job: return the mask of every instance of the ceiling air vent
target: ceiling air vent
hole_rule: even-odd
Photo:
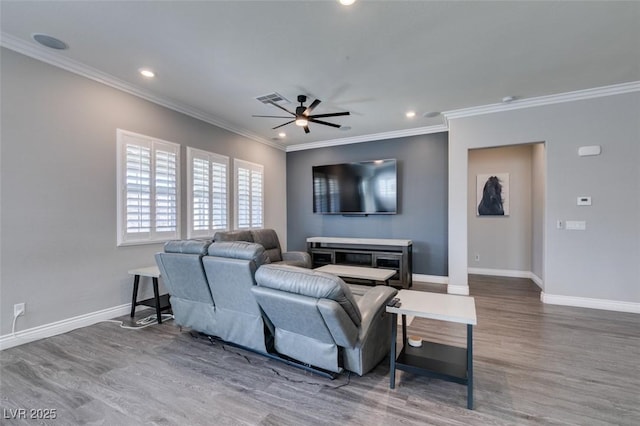
[[[255,98],[261,103],[266,104],[273,103],[288,104],[291,102],[285,98],[281,95],[276,92],[275,92],[260,96]]]

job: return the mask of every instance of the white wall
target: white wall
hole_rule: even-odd
[[[470,267],[486,269],[520,271],[531,271],[532,243],[532,145],[527,145],[469,150],[468,197],[467,201],[468,215],[468,263]],[[478,174],[490,174],[492,173],[509,173],[509,201],[510,211],[508,216],[477,216],[477,207],[476,182]],[[479,261],[475,260],[475,254],[479,255]]]
[[[10,333],[14,303],[26,302],[26,315],[18,320],[18,331],[129,303],[132,287],[127,269],[154,264],[153,254],[162,248],[162,244],[116,247],[116,129],[120,128],[182,144],[182,190],[186,191],[186,145],[265,165],[265,225],[277,230],[284,244],[286,240],[286,160],[284,152],[240,136],[109,87],[2,48],[1,97],[1,196],[0,335]],[[182,207],[182,234],[186,236],[186,195]]]
[[[544,265],[545,293],[556,296],[626,302],[637,305],[640,300],[640,224],[638,213],[640,209],[640,93],[624,94],[450,120],[449,157],[449,263],[450,292],[467,292],[467,219],[468,149],[545,141],[547,163],[544,229],[545,259]],[[557,230],[555,225],[557,220],[586,220],[587,231]],[[579,157],[577,153],[579,146],[602,145],[602,155],[595,157]],[[591,207],[576,207],[576,196],[591,195],[594,203]]]
[[[545,221],[544,221],[546,193],[546,156],[545,145],[542,143],[532,145],[532,248],[531,271],[535,277],[536,283],[544,289],[544,239]]]

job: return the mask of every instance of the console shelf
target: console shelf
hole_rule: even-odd
[[[307,249],[312,259],[312,263],[314,268],[330,264],[337,264],[395,270],[396,274],[391,279],[392,285],[403,288],[410,288],[412,284],[412,240],[392,239],[348,238],[326,237],[309,237],[307,241]]]

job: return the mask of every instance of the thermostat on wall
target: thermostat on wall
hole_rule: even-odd
[[[592,204],[591,201],[591,197],[589,196],[579,196],[581,197],[577,197],[577,205],[580,206],[589,206]]]

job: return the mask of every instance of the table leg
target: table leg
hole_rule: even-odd
[[[136,275],[135,274],[134,279],[132,298],[131,311],[130,316],[133,318],[135,314],[137,299],[139,284],[140,279],[140,275]]]
[[[159,297],[158,280],[156,277],[153,277],[153,287],[154,295],[156,310],[157,320],[158,324],[161,324],[162,322],[161,310]]]
[[[468,323],[467,328],[467,381],[468,379],[467,388],[467,399],[468,397],[467,408],[469,409],[473,409],[474,402],[473,399],[473,350],[472,325]]]
[[[403,337],[402,341],[403,347],[407,344],[407,334],[406,315],[404,314],[402,314],[402,337]]]
[[[392,314],[391,342],[390,361],[390,389],[395,389],[395,371],[396,367],[395,366],[396,362],[397,332],[397,314],[393,313]]]

